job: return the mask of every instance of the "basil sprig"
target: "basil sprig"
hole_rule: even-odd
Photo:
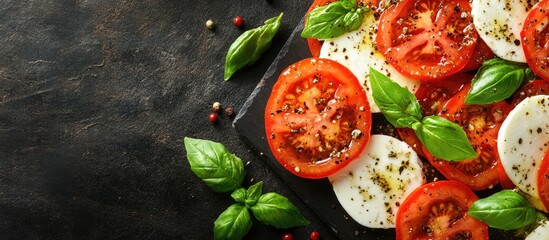
[[[503,190],[486,198],[480,199],[474,202],[468,213],[469,215],[486,223],[491,227],[504,230],[512,230],[526,227],[539,221],[541,218],[546,218],[532,206],[525,197],[516,192],[509,190]]]
[[[388,121],[396,127],[405,127],[412,128],[420,140],[433,156],[446,160],[453,161],[458,161],[478,157],[475,151],[472,147],[463,129],[458,125],[444,118],[436,116],[429,116],[423,117],[419,103],[415,97],[410,91],[396,83],[383,74],[370,67],[370,81],[374,100]]]
[[[465,102],[467,104],[488,104],[508,98],[524,83],[534,78],[535,76],[530,68],[525,64],[510,62],[497,58],[495,58],[484,62],[472,80],[471,88]]]
[[[231,196],[236,202],[222,212],[214,223],[214,239],[219,240],[223,239],[232,240],[242,239],[249,231],[252,225],[250,210],[259,221],[277,228],[287,228],[309,224],[309,222],[289,200],[283,196],[273,192],[264,194],[262,192],[263,182],[258,182],[247,189],[240,187],[245,175],[242,160],[227,150],[222,144],[206,140],[196,139],[186,137],[184,141],[187,152],[187,157],[194,174],[215,191],[220,192],[224,192],[233,191]]]
[[[278,31],[281,24],[281,19],[283,14],[282,12],[279,16],[266,20],[264,25],[253,29],[247,30],[234,41],[229,48],[226,58],[224,72],[224,79],[227,80],[238,70],[245,66],[253,64],[260,58],[261,54],[269,48],[273,38]]]
[[[364,17],[364,13],[369,9],[357,7],[357,3],[356,0],[340,0],[342,1],[333,2],[325,6],[318,7],[312,10],[308,15],[307,20],[301,35],[304,38],[313,38],[323,40],[336,37],[348,32],[358,29],[361,25]]]

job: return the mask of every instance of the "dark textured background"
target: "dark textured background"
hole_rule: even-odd
[[[237,135],[231,125],[232,119],[222,116],[215,126],[207,121],[211,105],[215,101],[239,109],[256,85],[312,1],[274,0],[203,1],[181,0],[2,0],[0,4],[0,239],[211,239],[213,235],[213,222],[221,212],[233,202],[229,194],[214,193],[190,172],[183,144],[183,137],[188,136],[221,142],[247,163],[245,186],[260,180],[264,181],[264,191],[276,191],[290,198],[312,223],[307,227],[279,230],[255,221],[247,239],[279,239],[286,232],[294,233],[295,239],[306,239],[311,231],[320,231],[323,240],[336,237],[316,216],[283,182]],[[254,66],[238,73],[228,82],[223,81],[223,63],[228,46],[245,30],[257,26],[284,11],[283,24],[272,46]],[[232,18],[236,15],[244,16],[245,24],[241,30],[232,26]],[[214,20],[217,27],[213,32],[205,28],[206,19]]]

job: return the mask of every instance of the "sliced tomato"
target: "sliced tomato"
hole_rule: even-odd
[[[497,184],[499,180],[498,174],[499,156],[497,149],[497,135],[500,127],[511,108],[505,101],[501,101],[486,105],[465,105],[465,99],[470,88],[470,84],[466,84],[458,93],[445,103],[440,115],[445,118],[462,126],[465,131],[468,138],[478,155],[477,158],[454,162],[437,158],[426,152],[426,156],[430,163],[447,178],[456,180],[465,184],[474,190],[482,190],[488,188]]]
[[[488,45],[479,37],[478,42],[471,58],[467,65],[460,71],[462,72],[466,72],[478,69],[482,64],[484,62],[494,57],[495,56],[494,54]]]
[[[476,239],[474,240],[488,239],[488,226],[484,223],[466,214],[474,202],[479,198],[466,186],[456,181],[450,180],[445,180],[436,182],[428,183],[416,189],[406,198],[399,208],[396,217],[396,240],[419,239]]]
[[[423,116],[433,115],[437,115],[442,111],[443,106],[447,101],[461,90],[465,85],[469,84],[474,76],[469,74],[461,73],[456,74],[437,81],[426,82],[422,83],[416,92],[415,95],[421,105]]]
[[[534,80],[529,82],[524,85],[518,90],[513,94],[512,99],[511,106],[515,106],[523,100],[528,97],[538,95],[545,95],[549,94],[549,80],[545,80],[539,79],[538,80]]]
[[[469,74],[459,73],[438,81],[423,82],[415,93],[415,95],[419,102],[424,116],[434,115],[438,115],[441,111],[444,104],[446,102],[462,88],[466,84],[470,82],[473,76]],[[419,155],[424,156],[422,143],[417,137],[413,130],[409,128],[397,128],[397,131],[401,139],[410,145]]]
[[[299,61],[283,71],[273,88],[265,110],[265,125],[268,142],[274,156],[284,168],[298,176],[305,178],[325,178],[348,164],[358,156],[367,144],[369,139],[372,119],[368,101],[364,90],[354,75],[346,68],[337,62],[326,59],[310,58]]]
[[[500,161],[497,168],[499,182],[501,187],[504,189],[513,189],[516,187],[512,181],[511,181],[506,172]]]
[[[542,0],[534,6],[529,13],[525,21],[521,33],[522,45],[528,65],[529,65],[534,73],[545,80],[549,80],[549,0]]]
[[[312,57],[319,57],[323,42],[317,39],[311,38],[307,38],[307,41]],[[308,10],[306,14],[306,20],[309,13],[310,12],[317,7],[321,6],[325,6],[332,2],[339,1],[337,0],[315,0],[311,5]],[[357,3],[361,5],[359,6],[367,7],[371,9],[378,8],[376,7],[380,5],[380,0],[358,0]]]
[[[541,163],[537,178],[538,188],[538,193],[541,201],[546,209],[549,209],[549,151],[545,154],[544,158]]]
[[[464,68],[472,57],[477,44],[478,34],[474,28],[469,1],[465,0],[402,0],[388,9],[381,15],[376,40],[380,51],[399,72],[414,79],[427,80],[440,79],[458,72]]]

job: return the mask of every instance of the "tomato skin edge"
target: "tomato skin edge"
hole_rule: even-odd
[[[543,205],[546,213],[548,208],[549,210],[549,151],[547,151],[540,165],[540,169],[538,173],[537,179],[538,187],[538,194]]]
[[[536,41],[540,41],[545,37],[536,35],[537,32],[541,32],[536,29],[537,23],[541,23],[544,18],[549,18],[549,0],[542,0],[532,7],[532,8],[527,16],[520,34],[522,41],[522,47],[528,64],[534,73],[541,78],[549,81],[549,43],[539,43]],[[543,30],[545,34],[549,34],[549,27],[546,23]],[[548,48],[543,49],[544,45]],[[543,46],[541,50],[539,46]],[[547,36],[545,36],[546,40]]]

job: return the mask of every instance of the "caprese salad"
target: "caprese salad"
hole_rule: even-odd
[[[549,236],[545,220],[549,205],[549,0],[403,0],[397,1],[375,0],[317,0],[309,7],[302,36],[307,39],[312,56],[287,67],[274,85],[265,109],[266,136],[271,150],[277,161],[288,171],[300,177],[313,179],[328,178],[341,205],[355,221],[369,228],[395,228],[397,239],[488,239],[488,227],[509,230],[523,229],[540,224],[530,237]],[[371,135],[372,114],[380,112],[396,130],[399,136]],[[509,189],[480,200],[474,192],[492,188]],[[436,180],[426,177],[426,169],[436,169],[444,180]]]

